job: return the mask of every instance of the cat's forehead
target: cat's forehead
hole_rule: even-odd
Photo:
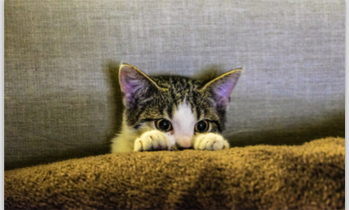
[[[195,110],[192,109],[189,104],[185,101],[183,103],[176,107],[177,108],[173,110],[173,114],[171,120],[173,125],[176,130],[179,130],[185,133],[189,133],[192,132],[194,126],[198,119],[197,120],[197,115],[195,115]]]
[[[171,75],[169,76],[163,75],[161,76],[152,76],[151,79],[152,79],[161,87],[162,87],[174,90],[188,90],[197,91],[202,87],[202,83],[200,81],[190,78],[182,76],[177,76]]]
[[[189,104],[193,106],[197,100],[201,95],[199,91],[202,86],[201,82],[191,78],[180,76],[155,76],[157,77],[152,77],[152,78],[159,86],[168,89],[165,93],[165,97],[166,97],[176,105],[176,106],[181,104],[186,100],[188,104]]]

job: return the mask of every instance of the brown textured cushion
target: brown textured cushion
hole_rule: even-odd
[[[341,138],[328,138],[313,141],[300,146],[268,146],[264,145],[230,149],[222,151],[197,151],[191,150],[172,152],[167,151],[120,154],[111,154],[71,160],[9,171],[5,171],[5,205],[6,209],[23,208],[36,208],[49,209],[53,208],[106,209],[139,209],[143,208],[160,209],[181,209],[185,208],[216,209],[254,209],[258,208],[269,209],[326,209],[344,209],[345,199],[345,140]]]

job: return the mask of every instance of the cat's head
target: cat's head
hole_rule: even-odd
[[[121,64],[119,71],[119,79],[123,101],[125,107],[124,116],[126,126],[136,131],[157,129],[167,133],[171,142],[179,147],[186,148],[192,147],[195,135],[208,132],[221,133],[225,126],[225,113],[229,103],[231,94],[236,84],[241,73],[241,69],[237,69],[226,73],[204,84],[199,81],[190,78],[179,76],[156,76],[150,77],[145,74],[134,66],[127,64]]]

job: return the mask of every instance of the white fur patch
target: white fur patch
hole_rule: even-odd
[[[194,128],[197,121],[198,120],[195,118],[194,114],[191,110],[190,106],[185,101],[180,105],[178,107],[176,111],[175,109],[172,120],[172,126],[173,124],[175,142],[180,145],[180,146],[185,148],[192,147],[193,145]]]

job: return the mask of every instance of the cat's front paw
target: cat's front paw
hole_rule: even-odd
[[[169,139],[167,135],[164,133],[160,131],[156,130],[152,130],[145,133],[141,135],[141,137],[137,139],[136,140],[134,144],[134,151],[147,151],[166,150],[171,150],[171,144]]]
[[[194,149],[199,150],[214,150],[229,149],[229,144],[221,135],[212,133],[208,133],[206,134],[200,134],[196,137],[194,145]]]

